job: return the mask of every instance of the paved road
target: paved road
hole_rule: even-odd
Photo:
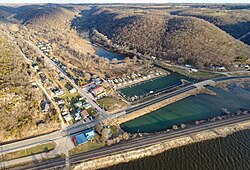
[[[16,149],[20,149],[23,147],[34,146],[32,145],[43,143],[60,138],[61,137],[62,138],[68,135],[73,134],[88,128],[93,127],[98,123],[98,121],[94,121],[92,122],[86,123],[84,124],[80,123],[72,127],[68,127],[65,131],[60,131],[53,133],[30,139],[12,143],[11,144],[3,145],[0,148],[0,153],[5,153],[3,152],[11,151]],[[168,94],[168,93],[155,99],[148,102],[146,102],[141,105],[136,106],[125,111],[117,114],[116,116],[119,117],[132,112],[148,106],[174,96],[182,93],[195,88],[193,85],[191,85],[178,90],[174,92]],[[238,78],[250,78],[250,76],[245,76],[243,77],[238,77],[222,78],[218,78],[213,80],[217,82],[220,81],[224,81],[229,79]]]
[[[152,135],[147,137],[143,137],[138,139],[132,140],[122,143],[117,144],[112,146],[106,147],[96,150],[84,153],[83,153],[70,157],[69,162],[72,164],[78,163],[106,156],[111,155],[117,154],[125,152],[142,148],[166,141],[167,141],[185,136],[189,136],[203,131],[215,129],[216,128],[225,126],[239,123],[248,120],[250,120],[250,114],[246,115],[242,115],[237,117],[233,117],[228,119],[212,122],[191,127],[191,128],[184,129],[177,131],[173,131],[168,133],[164,133]],[[46,161],[39,164],[34,165],[23,168],[24,169],[31,169],[29,170],[38,169],[49,169],[53,168],[62,167],[65,165],[65,160],[57,160],[53,161]]]
[[[65,74],[65,72],[58,66],[49,58],[46,55],[45,58],[46,56],[46,61],[50,63],[52,65],[63,75],[64,75],[64,76],[78,91],[85,99],[88,103],[89,103],[96,109],[99,114],[102,114],[103,117],[107,117],[108,113],[97,104],[96,103],[94,100],[93,96],[87,92],[85,91],[80,87],[76,84],[75,84],[74,80],[73,80]]]
[[[49,134],[38,137],[8,144],[6,145],[2,145],[0,148],[0,154],[1,154],[12,151],[29,147],[39,144],[45,143],[50,141],[60,139],[58,138],[63,138],[71,134],[73,134],[88,128],[93,127],[98,123],[100,122],[98,121],[94,121],[89,123],[84,123],[84,124],[81,122],[76,125],[71,126],[73,127],[69,127],[64,131],[59,131]],[[175,91],[174,92],[165,94],[154,99],[133,107],[126,110],[122,112],[117,113],[113,118],[115,117],[119,117],[133,112],[140,109],[156,103],[182,93],[186,92],[195,88],[197,88],[196,87],[192,85],[180,89]],[[78,90],[80,94],[86,98],[89,103],[95,107],[101,116],[100,121],[105,119],[108,118],[107,113],[107,112],[97,105],[94,101],[92,96],[75,84],[73,80],[72,80],[67,76],[64,73],[53,61],[48,58],[46,58],[46,60],[57,68],[64,75],[67,80],[71,82],[74,87]],[[221,78],[213,79],[215,82],[228,80],[242,78],[250,78],[250,76],[236,76],[238,77],[233,77]]]

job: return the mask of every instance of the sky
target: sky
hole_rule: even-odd
[[[250,3],[250,0],[0,0],[0,3]]]

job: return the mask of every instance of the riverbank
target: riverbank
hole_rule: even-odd
[[[244,86],[248,86],[246,85],[249,84],[250,80],[250,78],[245,78],[247,79],[239,79],[227,81],[218,82],[213,85],[227,91],[228,89],[229,91],[229,86],[232,85],[238,84],[243,88],[248,88]]]
[[[100,158],[88,161],[78,164],[75,165],[73,169],[76,170],[86,170],[103,168],[111,166],[117,164],[130,161],[149,156],[153,156],[160,153],[164,152],[173,148],[175,148],[193,143],[201,142],[202,141],[209,140],[221,137],[224,137],[238,131],[249,129],[250,129],[250,120],[240,123],[229,125],[222,127],[201,132],[192,134],[190,135],[172,139],[153,145],[144,148],[131,151],[120,154],[113,155]]]
[[[113,124],[118,125],[119,125],[125,122],[129,121],[147,114],[163,107],[176,102],[183,99],[193,95],[204,94],[216,95],[214,92],[206,88],[201,88],[197,89],[194,89],[189,91],[175,96],[162,101],[147,107],[141,109],[132,113],[126,115],[122,117],[118,118],[113,121]]]

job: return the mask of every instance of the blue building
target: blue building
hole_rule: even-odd
[[[72,139],[75,145],[78,145],[83,144],[87,142],[94,137],[95,133],[94,130],[90,129],[87,130],[79,134],[72,137]]]

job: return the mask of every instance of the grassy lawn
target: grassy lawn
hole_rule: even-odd
[[[193,72],[188,76],[190,76],[197,79],[209,79],[224,76],[222,74],[214,73],[212,73],[204,71],[199,71],[197,72]]]
[[[81,97],[79,93],[77,92],[70,94],[72,93],[67,92],[62,96],[60,96],[60,98],[65,99],[79,98]]]
[[[96,110],[91,107],[92,108],[90,108],[86,110],[89,114],[91,116],[93,116],[97,114]]]
[[[171,66],[165,66],[166,68],[171,70],[177,72],[186,76],[189,76],[196,79],[200,79],[204,80],[205,79],[209,79],[218,77],[223,76],[222,74],[214,73],[203,71],[193,72],[189,74],[190,73],[186,72],[188,71],[182,68]]]
[[[43,144],[32,147],[27,149],[21,150],[16,151],[8,153],[5,154],[0,157],[0,162],[11,160],[24,157],[36,154],[41,153],[48,151],[50,151],[54,149],[56,145],[54,142],[50,142],[50,143]]]
[[[127,106],[127,105],[124,101],[111,97],[105,97],[96,101],[107,110],[110,111],[114,111],[120,109],[121,109]]]
[[[69,151],[69,155],[74,155],[80,153],[89,151],[97,149],[105,146],[106,144],[106,143],[100,140],[100,135],[96,134],[95,135],[95,136],[93,140],[86,143],[80,145],[70,150]]]
[[[119,130],[117,127],[118,126],[112,125],[110,127],[112,134],[114,137],[118,136],[120,131]]]

